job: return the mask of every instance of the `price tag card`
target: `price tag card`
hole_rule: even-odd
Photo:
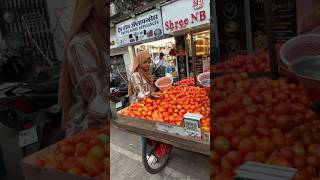
[[[187,136],[185,132],[184,128],[168,124],[160,123],[158,123],[156,124],[157,130],[164,132],[171,133],[169,134],[174,134],[182,136]]]
[[[19,146],[22,147],[32,144],[36,142],[38,142],[37,130],[37,126],[33,126],[32,128],[24,130],[19,132]]]
[[[165,132],[171,132],[173,130],[173,126],[169,124],[160,123],[156,123],[157,130]]]
[[[195,114],[189,113],[188,113],[184,115],[184,125],[185,131],[187,134],[189,136],[201,138],[202,133],[201,132],[200,125],[200,121],[202,117],[202,115]]]
[[[117,109],[122,107],[122,102],[121,101],[117,103],[116,102],[116,107]]]

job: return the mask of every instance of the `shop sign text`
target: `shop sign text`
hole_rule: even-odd
[[[177,0],[162,7],[162,13],[164,33],[166,34],[185,29],[195,27],[206,24],[209,24],[210,14],[210,0]]]
[[[206,16],[207,16],[205,11],[203,9],[202,11],[196,12],[191,14],[191,18],[179,19],[175,21],[171,21],[171,20],[165,22],[165,29],[168,30],[172,31],[176,31],[180,30],[185,29],[188,27],[189,23],[193,23],[206,20]]]
[[[131,43],[135,43],[141,41],[146,40],[157,37],[163,35],[163,31],[161,13],[159,10],[153,10],[143,14],[130,19],[120,23],[116,25],[116,29],[117,43],[120,46],[126,45]]]

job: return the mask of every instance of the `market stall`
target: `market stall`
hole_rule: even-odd
[[[209,1],[206,0],[187,4],[183,1],[174,1],[161,5],[161,13],[163,25],[163,33],[166,35],[160,39],[153,39],[146,42],[136,43],[134,48],[136,53],[142,50],[148,50],[154,60],[161,52],[165,54],[166,76],[174,79],[161,85],[157,84],[163,79],[159,79],[155,84],[161,91],[158,98],[146,98],[118,112],[118,118],[115,122],[116,126],[122,130],[136,134],[146,138],[150,141],[154,140],[171,145],[174,147],[206,155],[210,155],[210,117],[209,84],[201,84],[205,81],[209,81],[209,75],[205,76],[199,76],[199,74],[209,70],[210,41],[209,22]],[[150,153],[146,153],[146,147],[149,142],[144,142],[142,146],[142,158],[144,166],[149,173],[156,173],[162,170],[165,166],[169,158],[171,150],[163,157],[158,157],[158,161],[149,163],[146,157],[150,157]],[[191,77],[188,83],[179,82],[174,85],[175,80],[188,78],[186,77]],[[157,150],[152,146],[151,154]],[[164,38],[168,36],[172,36],[172,38]],[[153,167],[154,164],[158,164],[157,166]]]
[[[159,98],[155,99],[151,98],[146,98],[139,102],[135,103],[128,107],[118,112],[118,118],[115,122],[117,127],[125,131],[132,133],[154,140],[172,145],[174,147],[205,155],[209,155],[210,151],[210,125],[209,121],[210,109],[210,104],[208,92],[205,88],[192,86],[181,85],[170,87],[160,93]],[[165,161],[159,160],[159,168],[153,168],[151,172],[149,169],[153,164],[147,164],[146,170],[151,173],[157,173],[163,168],[168,160],[168,157]],[[144,149],[142,157],[144,161],[147,155]],[[144,162],[145,167],[147,162]]]

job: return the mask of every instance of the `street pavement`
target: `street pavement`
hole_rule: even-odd
[[[148,173],[144,168],[141,158],[141,152],[140,137],[136,135],[125,132],[119,130],[113,126],[111,126],[111,142],[110,146],[111,152],[111,180],[181,180],[209,180],[210,172],[210,168],[209,157],[194,153],[185,151],[184,150],[174,149],[171,155],[169,162],[165,168],[159,173],[154,175]]]

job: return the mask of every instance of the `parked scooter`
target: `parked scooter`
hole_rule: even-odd
[[[61,127],[60,118],[60,108],[56,105],[58,97],[59,67],[39,73],[38,77],[34,79],[34,83],[23,83],[19,82],[15,83],[2,83],[0,89],[0,122],[7,127],[19,131],[19,144],[22,148],[23,155],[25,156],[35,152],[64,138],[64,134],[60,127]]]

